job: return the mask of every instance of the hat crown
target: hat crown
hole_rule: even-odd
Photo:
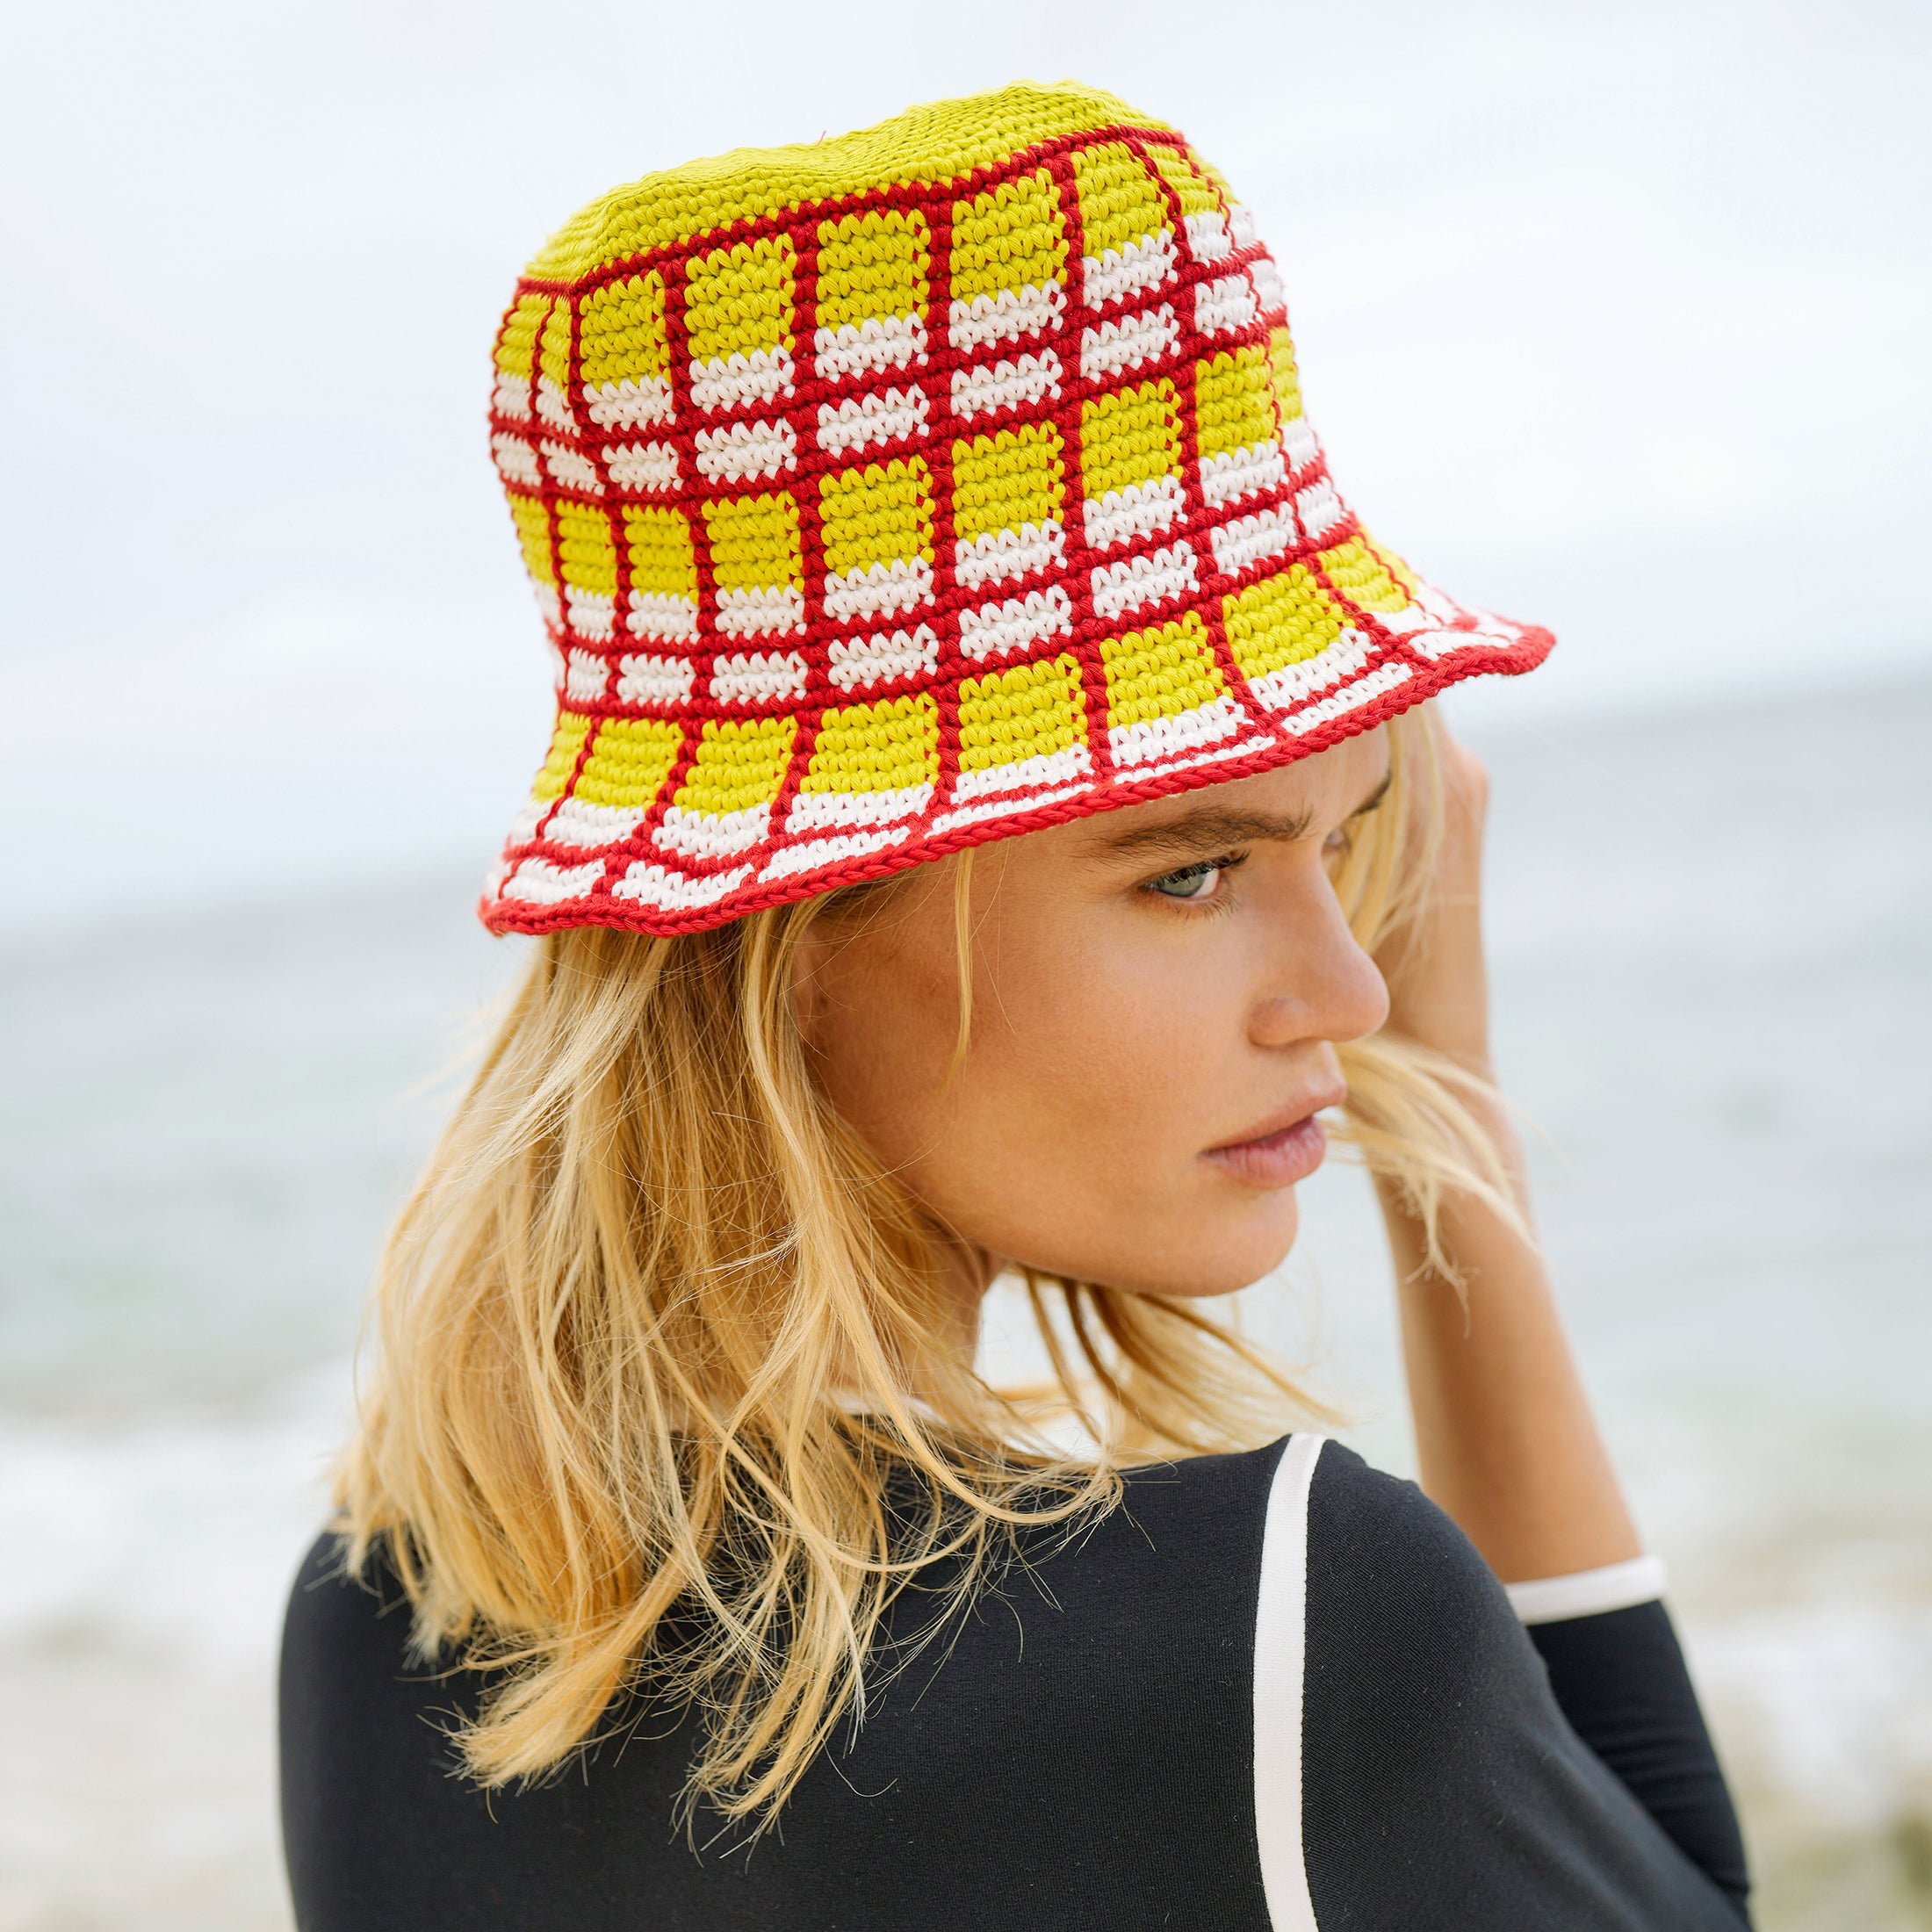
[[[573,281],[615,263],[797,209],[905,188],[946,186],[980,170],[997,172],[1014,155],[1037,145],[1119,125],[1171,136],[1173,131],[1133,110],[1116,96],[1070,83],[1049,85],[1020,82],[977,95],[918,105],[869,128],[814,142],[736,149],[650,174],[599,196],[563,225],[531,261],[524,273],[531,280]]]
[[[559,711],[551,748],[482,908],[498,927],[599,922],[661,932],[708,924],[999,834],[1300,757],[1446,682],[1439,669],[1523,668],[1548,642],[1458,609],[1362,535],[1336,493],[1301,408],[1279,274],[1229,188],[1175,132],[1096,90],[1026,84],[923,107],[836,141],[732,154],[648,177],[596,200],[554,235],[522,278],[496,341],[492,443],[558,663]]]

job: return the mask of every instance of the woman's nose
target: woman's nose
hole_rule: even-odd
[[[1373,1034],[1385,1021],[1389,1009],[1387,985],[1373,960],[1355,941],[1324,872],[1283,909],[1279,948],[1271,957],[1263,991],[1251,1009],[1248,1033],[1257,1046],[1288,1046],[1310,1039],[1343,1042]]]

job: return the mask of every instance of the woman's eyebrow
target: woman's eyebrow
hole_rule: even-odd
[[[1312,822],[1312,814],[1280,815],[1235,811],[1220,805],[1205,804],[1164,822],[1114,834],[1105,844],[1109,854],[1135,854],[1151,852],[1190,851],[1265,841],[1294,841],[1305,837]]]
[[[1208,801],[1159,825],[1133,829],[1112,835],[1104,847],[1109,855],[1186,852],[1267,841],[1293,842],[1306,837],[1314,819],[1311,811],[1286,815],[1236,811]],[[1386,770],[1374,787],[1349,814],[1352,819],[1374,810],[1387,795],[1393,779],[1393,770]]]

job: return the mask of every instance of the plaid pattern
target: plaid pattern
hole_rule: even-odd
[[[1179,135],[1100,93],[1027,85],[913,111],[870,131],[804,148],[739,152],[616,190],[561,231],[523,278],[497,337],[491,443],[554,652],[559,708],[551,748],[482,903],[487,924],[510,931],[593,923],[669,934],[866,878],[984,840],[1284,764],[1373,724],[1466,675],[1533,667],[1550,635],[1453,604],[1366,534],[1338,495],[1302,409],[1280,278],[1244,207]]]

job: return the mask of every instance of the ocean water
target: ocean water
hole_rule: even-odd
[[[1537,1123],[1538,1208],[1580,1350],[1648,1535],[1672,1567],[1675,1604],[1747,1816],[1770,1932],[1932,1926],[1932,684],[1696,719],[1476,732],[1496,780],[1489,911],[1503,1076]],[[472,926],[470,878],[458,875],[341,896],[9,937],[0,962],[0,1932],[254,1932],[286,1928],[272,1813],[271,1676],[281,1593],[321,1513],[321,1469],[350,1409],[350,1361],[372,1248],[436,1126],[465,1018],[503,984],[515,955]],[[1334,1168],[1308,1187],[1305,1242],[1279,1279],[1250,1292],[1245,1316],[1349,1409],[1352,1438],[1391,1467],[1408,1467],[1385,1258],[1361,1177]]]

